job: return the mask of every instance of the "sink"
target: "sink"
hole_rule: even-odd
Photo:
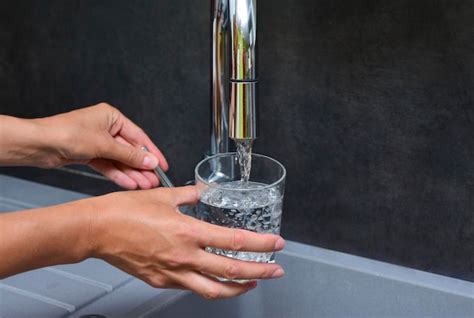
[[[474,317],[474,283],[412,269],[294,242],[288,242],[285,251],[278,253],[276,259],[285,269],[285,276],[279,280],[260,281],[258,287],[245,295],[233,299],[208,301],[187,291],[155,289],[141,281],[99,260],[92,259],[76,264],[60,265],[28,272],[0,280],[0,317],[93,317],[99,315],[107,317],[158,317],[162,318],[211,317],[235,318],[240,317],[304,318],[309,317]],[[43,206],[83,198],[82,194],[0,175],[0,212]]]
[[[286,273],[284,278],[271,281],[261,281],[256,289],[242,296],[231,299],[210,301],[188,292],[179,292],[141,313],[140,317],[158,317],[162,318],[181,317],[224,317],[229,318],[252,317],[434,317],[474,317],[474,284],[437,275],[335,252],[290,242],[286,252],[280,253],[277,258],[278,263],[282,264]]]

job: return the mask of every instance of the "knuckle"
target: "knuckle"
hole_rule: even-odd
[[[228,279],[234,279],[238,278],[239,274],[239,270],[237,266],[229,264],[230,265],[226,265],[224,269],[224,277]]]
[[[108,117],[111,125],[115,124],[117,120],[121,115],[121,113],[118,109],[111,105],[105,102],[98,103],[95,107],[102,112],[109,115]]]
[[[169,253],[169,254],[165,259],[166,264],[169,268],[176,269],[188,266],[191,264],[191,259],[187,256],[182,253],[176,252],[172,252],[174,253]]]
[[[210,300],[220,298],[220,290],[219,290],[216,288],[208,288],[203,294],[202,293],[203,297]]]
[[[132,149],[128,152],[127,157],[128,162],[137,162],[137,161],[139,158],[139,156],[137,152],[133,149]]]
[[[50,169],[61,166],[61,161],[59,158],[51,157],[52,158],[47,158],[42,161],[40,161],[38,162],[38,166],[41,168]]]
[[[186,246],[191,246],[195,245],[198,241],[199,235],[199,229],[193,224],[189,222],[187,222],[186,218],[182,218],[184,219],[178,224],[177,229],[177,234],[180,239],[188,245]]]
[[[241,231],[237,230],[233,230],[231,245],[232,249],[235,250],[242,250],[244,246],[245,242],[245,237],[243,233]]]
[[[149,284],[153,287],[158,288],[166,286],[166,281],[163,277],[157,276],[159,277],[154,277],[149,280]]]
[[[180,241],[185,241],[183,242],[189,243],[191,239],[190,230],[188,225],[182,222],[179,222],[179,223],[175,225],[175,234]]]
[[[96,105],[101,108],[110,110],[111,109],[115,109],[114,107],[109,104],[105,102],[102,102]]]
[[[259,277],[264,278],[271,278],[273,274],[273,273],[275,270],[275,268],[271,267],[269,267],[263,270],[261,276]]]
[[[172,253],[165,258],[165,261],[168,267],[172,269],[176,269],[182,266],[180,256],[176,254]]]
[[[186,255],[181,255],[178,259],[178,263],[181,264],[181,267],[190,267],[193,263],[192,258]]]

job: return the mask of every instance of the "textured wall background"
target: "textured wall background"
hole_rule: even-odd
[[[282,234],[290,239],[474,281],[474,2],[470,0],[369,1],[317,0],[259,0],[259,26],[261,135],[255,150],[281,160],[288,169],[287,191]],[[5,1],[0,10],[0,112],[23,117],[45,116],[104,101],[115,105],[146,130],[164,151],[171,163],[171,177],[179,183],[193,178],[193,168],[208,148],[209,115],[209,1],[176,0],[52,0],[46,1]],[[101,193],[114,189],[110,185],[53,171],[40,171],[35,169],[3,168],[3,172],[91,193]]]

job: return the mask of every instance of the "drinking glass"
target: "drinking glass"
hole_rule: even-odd
[[[266,233],[279,234],[280,230],[286,171],[283,165],[276,160],[260,154],[252,154],[251,161],[251,171],[249,181],[245,182],[241,181],[241,171],[237,153],[224,153],[209,157],[201,161],[195,168],[195,180],[201,194],[201,198],[197,208],[197,217],[202,220],[216,225],[247,230],[259,233]],[[274,252],[262,253],[219,249],[211,246],[205,249],[216,254],[247,261],[264,262],[275,262]]]

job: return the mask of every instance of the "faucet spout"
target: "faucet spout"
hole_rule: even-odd
[[[229,138],[236,140],[252,140],[257,138],[257,85],[258,81],[257,72],[257,11],[256,0],[211,0],[212,65],[212,79],[211,92],[212,96],[211,154],[227,152],[229,148]]]
[[[253,139],[257,138],[257,86],[258,82],[257,73],[257,0],[229,0],[229,15],[231,42],[230,102],[229,117],[229,137],[235,140],[240,140]]]

